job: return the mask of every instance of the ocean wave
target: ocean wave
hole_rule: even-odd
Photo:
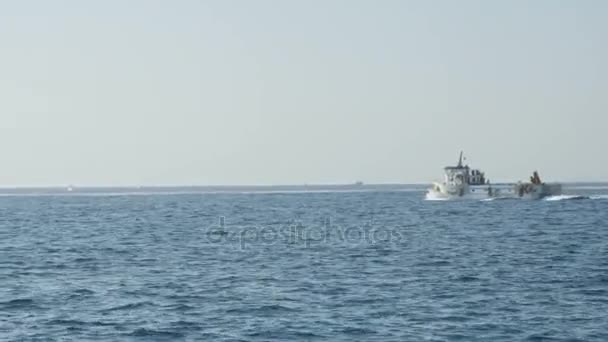
[[[184,334],[178,332],[157,330],[151,329],[141,328],[136,330],[129,334],[129,336],[138,337],[150,338],[155,339],[161,338],[162,339],[170,339],[183,338]]]
[[[12,309],[23,309],[32,308],[36,307],[34,300],[27,298],[23,298],[25,299],[17,299],[11,300],[4,302],[0,302],[0,308],[1,308],[5,310]]]
[[[103,310],[105,312],[117,311],[128,310],[135,310],[139,309],[143,307],[154,305],[154,304],[150,302],[144,301],[145,302],[141,302],[131,303],[123,305],[111,307]]]
[[[54,319],[47,322],[47,325],[56,325],[74,327],[84,326],[101,327],[109,327],[116,326],[116,324],[107,322],[97,321],[84,321],[76,319]]]
[[[608,185],[572,185],[564,184],[565,187],[570,190],[608,190]]]
[[[265,305],[257,307],[245,308],[236,308],[227,310],[226,312],[232,314],[242,314],[244,313],[249,314],[253,313],[254,314],[263,314],[261,315],[270,314],[286,314],[297,311],[297,309],[292,308],[280,305],[275,304],[273,305]]]

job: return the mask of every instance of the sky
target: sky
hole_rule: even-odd
[[[526,179],[536,169],[544,179],[559,181],[608,181],[608,1],[540,1],[272,0],[137,0],[71,1],[0,1],[0,186],[248,185],[355,183],[423,183],[442,178],[442,167],[456,163],[459,151],[464,150],[469,164],[483,169],[493,182]]]

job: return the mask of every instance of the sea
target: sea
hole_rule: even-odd
[[[196,188],[0,189],[0,341],[608,341],[608,184],[568,184],[564,195],[540,200],[426,201],[424,186],[389,185],[371,186],[359,185],[344,187]]]

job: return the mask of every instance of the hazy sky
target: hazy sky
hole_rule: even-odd
[[[608,180],[608,1],[523,1],[257,0],[229,1],[161,0],[37,1],[1,1],[0,7],[0,185],[281,184],[367,182],[427,182],[442,177],[442,166],[454,163],[461,148],[469,155],[469,162],[484,169],[492,181],[526,179],[534,168],[552,180]]]

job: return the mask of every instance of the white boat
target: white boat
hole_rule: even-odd
[[[443,169],[445,173],[443,182],[434,182],[427,194],[427,199],[455,199],[460,198],[477,199],[500,198],[515,198],[538,199],[549,196],[561,195],[562,189],[561,184],[555,183],[549,184],[542,182],[536,170],[528,182],[493,184],[486,178],[484,173],[477,169],[472,169],[467,165],[463,165],[463,155],[461,151],[458,166],[448,166]]]

